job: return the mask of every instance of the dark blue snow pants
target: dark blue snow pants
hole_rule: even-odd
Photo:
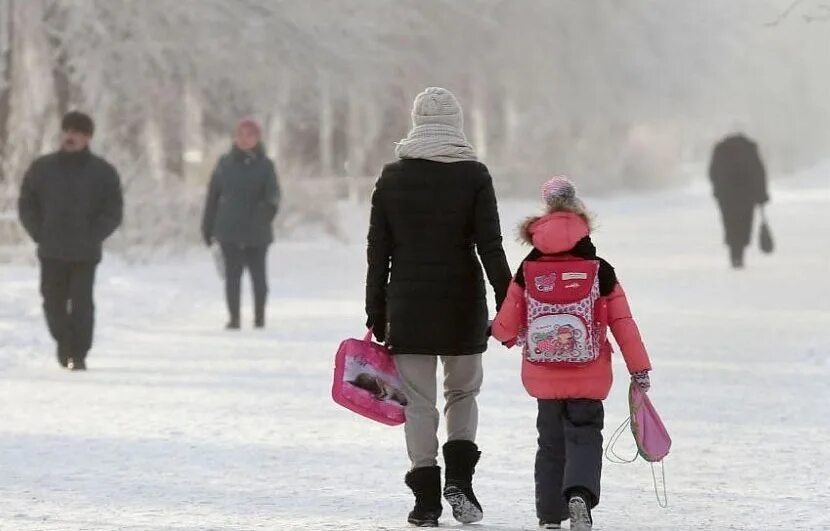
[[[538,399],[537,429],[539,434],[535,468],[536,506],[538,519],[550,522],[563,521],[568,518],[568,496],[576,489],[583,489],[592,499],[588,500],[592,507],[599,503],[602,460],[604,411],[602,401],[588,399],[556,400]]]

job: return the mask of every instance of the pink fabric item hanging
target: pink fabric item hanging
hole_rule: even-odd
[[[629,403],[630,413],[628,418],[613,432],[605,451],[605,457],[614,464],[622,464],[633,463],[639,456],[651,464],[653,484],[658,505],[663,508],[668,507],[668,500],[665,469],[665,465],[662,461],[670,452],[672,441],[661,419],[646,393],[632,380],[629,389]],[[622,457],[615,450],[616,444],[629,424],[637,447],[637,452],[632,458]],[[658,463],[660,472],[658,473],[654,463]],[[662,489],[662,498],[660,493]]]
[[[639,455],[645,460],[652,463],[662,461],[669,453],[672,441],[660,417],[646,393],[641,390],[639,386],[632,382],[629,391],[629,400],[631,424],[631,429],[637,445]]]
[[[363,339],[348,339],[342,342],[336,355],[332,396],[335,402],[360,415],[384,424],[393,426],[402,424],[405,420],[404,410],[407,403],[396,367],[389,351],[382,345],[376,343],[371,340],[371,329]]]

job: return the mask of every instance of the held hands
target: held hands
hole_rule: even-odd
[[[486,331],[486,337],[488,340],[493,336],[492,329],[494,321],[489,319],[488,324]],[[507,347],[508,349],[511,348],[517,344],[517,338],[504,342],[501,342],[503,346]]]
[[[644,371],[639,371],[631,374],[632,381],[638,385],[642,391],[647,392],[649,391],[651,386],[649,373],[648,369]]]

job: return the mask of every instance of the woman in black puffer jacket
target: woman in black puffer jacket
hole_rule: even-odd
[[[368,322],[378,339],[385,342],[393,353],[408,402],[405,427],[407,447],[412,467],[405,480],[416,496],[416,505],[408,520],[415,525],[436,525],[442,511],[440,469],[437,465],[439,413],[436,408],[436,371],[439,357],[443,365],[448,440],[443,449],[446,471],[445,495],[457,520],[467,523],[480,520],[483,514],[470,484],[480,453],[475,443],[478,415],[476,400],[482,381],[482,353],[486,350],[488,335],[488,307],[481,263],[494,290],[497,310],[504,298],[511,276],[502,246],[502,238],[494,188],[487,167],[476,160],[476,155],[464,136],[462,110],[451,91],[431,87],[416,98],[412,115],[414,126],[408,137],[399,143],[396,152],[400,160],[386,166],[374,190],[368,242],[368,266],[366,300]]]

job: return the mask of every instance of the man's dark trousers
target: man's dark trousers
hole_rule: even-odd
[[[94,310],[93,289],[95,274],[98,263],[91,261],[67,261],[55,259],[41,258],[41,290],[47,323],[51,334],[58,343],[60,351],[67,357],[79,361],[85,360],[86,356],[92,345],[94,322]]]

